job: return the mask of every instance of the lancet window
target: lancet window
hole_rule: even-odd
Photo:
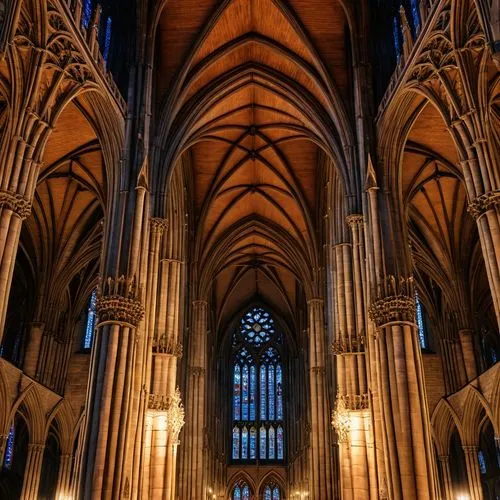
[[[97,293],[96,289],[94,289],[89,300],[87,311],[85,330],[82,346],[84,350],[89,350],[92,346],[93,336],[95,327],[96,317],[96,309]]]
[[[233,337],[232,413],[233,417],[232,434],[232,460],[237,461],[284,461],[284,443],[285,439],[284,422],[284,374],[281,354],[282,338],[270,313],[262,307],[254,307],[243,316]]]
[[[232,500],[250,500],[250,490],[249,486],[246,482],[242,481],[240,481],[234,486],[232,496]]]

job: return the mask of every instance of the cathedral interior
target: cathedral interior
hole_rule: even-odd
[[[500,0],[99,0],[0,0],[0,499],[46,500],[365,500],[499,500],[500,489]]]

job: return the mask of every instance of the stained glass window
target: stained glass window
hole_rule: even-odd
[[[232,387],[233,407],[233,431],[232,456],[234,460],[284,460],[284,431],[283,370],[280,353],[282,338],[270,313],[261,307],[254,307],[244,314],[233,336],[233,354],[234,358]]]
[[[415,293],[416,311],[416,318],[418,330],[418,334],[420,346],[423,350],[427,348],[427,341],[425,328],[423,308],[421,303],[419,299],[418,293]]]
[[[88,28],[91,20],[92,14],[92,0],[83,0],[82,11],[81,21],[84,28]]]
[[[252,459],[253,460],[257,458],[257,452],[256,454],[257,446],[257,432],[255,427],[251,427],[250,432],[250,459]]]
[[[242,500],[250,500],[250,490],[248,485],[246,483],[243,487],[242,492]]]
[[[233,500],[241,500],[241,490],[239,486],[236,486],[233,491]]]
[[[96,311],[97,291],[98,290],[94,289],[89,300],[87,311],[87,317],[85,333],[83,344],[83,349],[87,350],[92,348],[92,344],[94,331],[95,327],[96,317]]]
[[[272,495],[271,488],[270,486],[266,486],[264,490],[264,500],[272,500]]]
[[[276,485],[276,483],[272,482],[264,487],[263,494],[263,500],[281,500],[281,495],[279,486]]]
[[[485,475],[487,471],[486,460],[484,454],[482,450],[479,450],[478,453],[478,461],[481,474]]]
[[[14,448],[15,430],[14,423],[12,423],[9,432],[6,445],[4,460],[4,466],[7,470],[11,468],[13,456]]]
[[[273,495],[272,500],[280,500],[280,491],[278,487],[276,485],[273,490]]]
[[[401,46],[399,30],[399,24],[397,16],[393,18],[393,38],[395,51],[398,62],[401,55]]]
[[[248,431],[246,426],[244,426],[242,431],[241,444],[242,448],[241,453],[241,458],[244,459],[248,459]]]
[[[111,37],[112,21],[111,17],[108,16],[106,20],[105,34],[103,56],[104,60],[107,61],[108,59],[111,43]]]
[[[418,32],[420,25],[420,18],[418,6],[418,0],[411,0],[411,8],[413,23],[414,30],[415,34]]]

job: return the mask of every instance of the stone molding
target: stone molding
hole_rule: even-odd
[[[169,401],[169,405],[167,409],[167,427],[174,441],[178,444],[178,437],[181,430],[185,422],[184,418],[185,412],[181,396],[180,389],[177,387],[173,396]]]
[[[359,395],[360,394],[349,394],[341,396],[343,400],[345,408],[350,411],[356,411],[365,410],[369,408],[369,398],[367,393]]]
[[[477,197],[469,203],[467,210],[472,216],[477,221],[482,215],[488,211],[493,209],[500,204],[500,189],[495,191],[491,191]]]
[[[102,296],[97,299],[96,304],[96,310],[99,320],[97,326],[105,322],[120,323],[127,323],[133,327],[137,327],[139,323],[143,318],[145,313],[144,308],[140,301],[136,299],[128,298],[118,295],[112,295],[108,296]]]
[[[4,190],[0,190],[0,207],[3,207],[9,209],[21,218],[21,220],[25,220],[30,216],[32,207],[32,203],[21,195]]]
[[[352,214],[347,216],[345,220],[347,225],[350,227],[353,226],[358,225],[362,225],[364,222],[364,216],[360,214]]]

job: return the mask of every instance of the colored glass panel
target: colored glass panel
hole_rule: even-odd
[[[284,432],[282,427],[278,425],[277,434],[277,456],[278,460],[283,460],[284,456]]]
[[[283,420],[283,390],[282,369],[280,364],[276,368],[276,420]]]
[[[261,364],[260,371],[260,417],[262,420],[266,420],[267,411],[266,410],[266,366]]]
[[[272,460],[275,459],[275,431],[272,425],[269,429],[268,434],[268,458]]]
[[[88,28],[89,26],[92,15],[92,0],[83,0],[82,12],[82,16],[81,20],[83,28]]]
[[[272,500],[272,494],[270,486],[266,486],[264,490],[264,500]]]
[[[401,47],[399,33],[399,25],[397,17],[393,17],[393,38],[395,51],[397,60],[399,60],[401,53]]]
[[[479,450],[478,453],[478,461],[481,474],[486,474],[487,470],[486,460],[484,454],[482,450]]]
[[[87,318],[86,327],[83,346],[84,349],[89,349],[92,347],[92,343],[95,325],[96,315],[96,309],[97,291],[94,289],[91,295],[88,306],[87,313]]]
[[[239,454],[240,446],[240,432],[237,426],[233,428],[232,437],[232,458],[235,459],[239,459],[240,453]]]
[[[250,500],[250,491],[249,486],[245,484],[243,487],[242,492],[242,500]]]
[[[106,20],[105,37],[104,44],[103,57],[106,62],[108,60],[111,43],[111,38],[112,20],[109,16]]]
[[[268,399],[268,409],[269,417],[268,415],[269,420],[275,420],[275,367],[271,364],[268,368],[268,389],[267,393]]]
[[[237,421],[241,419],[241,395],[240,391],[241,385],[241,370],[239,365],[235,365],[234,370],[233,395],[233,419]]]
[[[413,25],[415,34],[417,33],[420,26],[420,18],[418,6],[418,1],[416,0],[411,0],[411,8],[413,21]]]
[[[13,454],[14,450],[15,430],[14,424],[12,424],[10,428],[7,440],[5,452],[4,462],[4,466],[6,469],[10,469],[12,464]]]
[[[249,412],[249,372],[248,365],[244,365],[242,371],[242,420],[248,420]]]
[[[242,431],[241,438],[241,458],[244,459],[248,459],[248,431],[246,426],[244,426]]]
[[[241,490],[239,486],[236,486],[233,491],[233,500],[241,500]]]
[[[250,404],[249,419],[253,422],[256,418],[256,369],[253,364],[250,368]]]
[[[257,432],[254,426],[250,430],[250,459],[256,459],[257,457]]]
[[[278,487],[276,487],[278,486],[274,487],[273,492],[272,500],[280,500],[280,491]]]
[[[259,453],[260,459],[266,459],[267,451],[267,435],[266,430],[264,426],[261,426],[260,430],[259,449],[260,447]]]
[[[416,310],[416,316],[418,331],[419,342],[422,349],[424,349],[427,347],[425,327],[423,315],[423,309],[417,293],[415,294]]]

